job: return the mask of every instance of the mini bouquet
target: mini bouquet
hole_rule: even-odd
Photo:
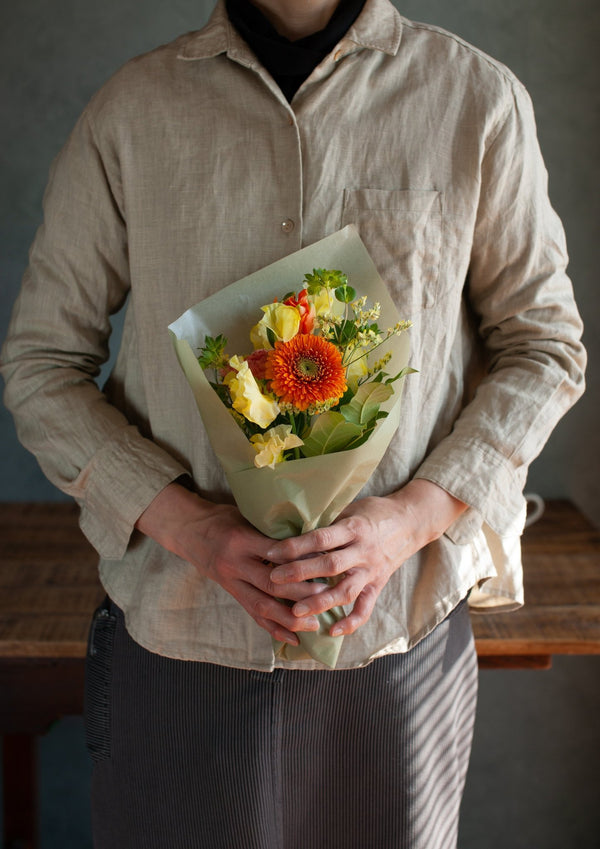
[[[194,306],[169,327],[179,360],[190,383],[211,442],[225,472],[240,511],[259,530],[272,538],[283,538],[329,524],[365,484],[382,457],[398,425],[401,380],[409,373],[406,334],[411,322],[400,319],[355,229],[351,226],[232,285]],[[329,626],[346,615],[341,607],[320,615],[320,631],[299,633],[300,647],[274,642],[275,655],[289,660],[311,657],[334,668],[344,637],[330,637]],[[316,261],[343,266],[344,271],[312,267]]]

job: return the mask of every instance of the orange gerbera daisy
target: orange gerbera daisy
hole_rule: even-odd
[[[271,382],[271,389],[281,402],[292,404],[297,410],[305,411],[309,406],[337,401],[346,391],[345,369],[342,363],[341,354],[333,344],[323,338],[307,334],[298,334],[287,342],[277,342],[273,350],[269,351],[266,364],[266,376]]]

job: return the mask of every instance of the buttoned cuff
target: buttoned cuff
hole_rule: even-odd
[[[522,513],[524,506],[523,488],[525,476],[521,477],[511,464],[491,446],[482,443],[449,436],[436,447],[415,473],[414,477],[426,479],[438,485],[455,497],[467,504],[469,508],[447,529],[446,534],[455,544],[462,545],[469,544],[480,531],[485,522],[500,538],[511,532],[516,518]]]
[[[118,440],[112,440],[96,453],[90,465],[82,472],[74,486],[69,488],[81,507],[80,528],[102,558],[109,560],[121,560],[125,553],[136,521],[160,491],[180,476],[190,474],[183,466],[153,442],[140,436],[136,428],[128,427],[119,436]]]

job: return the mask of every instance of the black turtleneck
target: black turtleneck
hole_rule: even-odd
[[[363,7],[365,0],[341,0],[325,28],[311,35],[295,41],[291,41],[278,33],[270,22],[250,0],[226,0],[226,7],[231,22],[278,84],[288,101],[292,99],[296,91],[313,70],[335,46],[355,21]]]

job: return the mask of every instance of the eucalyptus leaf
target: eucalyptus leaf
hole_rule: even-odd
[[[318,416],[308,434],[304,439],[304,443],[300,451],[306,458],[345,450],[348,445],[362,435],[363,427],[348,421],[339,412],[329,411]]]

